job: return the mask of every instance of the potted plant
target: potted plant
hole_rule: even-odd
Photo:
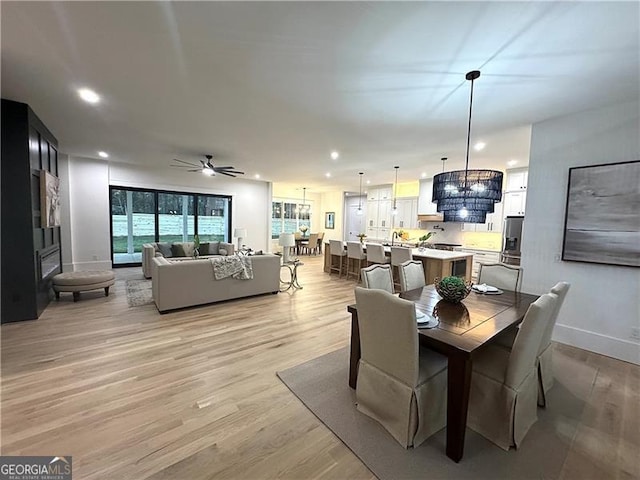
[[[199,256],[199,251],[200,245],[199,236],[196,234],[194,237],[194,249],[193,256],[194,258],[198,258]]]
[[[422,249],[426,248],[427,245],[426,244],[428,239],[435,235],[435,232],[430,232],[420,237],[419,238],[419,243],[420,241],[419,248]]]
[[[302,233],[302,236],[305,237],[308,230],[308,226],[304,225],[303,225],[299,227],[299,229]]]
[[[361,243],[364,243],[364,239],[368,236],[364,233],[359,233],[357,236],[360,240]]]
[[[445,300],[452,303],[458,303],[468,296],[471,290],[471,284],[458,277],[452,276],[448,276],[440,280],[437,277],[434,282],[437,293]]]

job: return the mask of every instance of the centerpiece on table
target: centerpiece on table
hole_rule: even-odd
[[[435,288],[438,294],[445,300],[452,303],[459,303],[470,294],[472,285],[471,282],[466,282],[461,278],[453,276],[443,277],[442,281],[435,277]]]
[[[299,227],[299,229],[302,233],[302,236],[305,237],[308,230],[308,226],[304,225],[303,225]]]
[[[360,233],[356,236],[359,238],[361,243],[364,243],[364,241],[367,236],[365,233]]]

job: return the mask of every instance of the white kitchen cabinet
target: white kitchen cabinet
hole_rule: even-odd
[[[526,190],[527,186],[528,178],[528,169],[511,169],[506,171],[506,181],[505,192],[513,192]]]
[[[503,205],[504,203],[503,212],[503,218],[509,216],[521,216],[525,214],[526,198],[526,191],[520,192],[506,192],[503,196]]]
[[[392,186],[383,186],[379,187],[369,188],[367,194],[367,200],[371,201],[388,200],[392,200],[393,196]]]
[[[377,239],[388,239],[389,237],[392,224],[391,216],[392,200],[388,199],[383,199],[373,200],[368,197],[367,204],[366,231],[367,237],[372,240]],[[380,193],[378,189],[374,189],[378,191],[373,196],[377,198],[388,195],[386,193]]]
[[[420,181],[418,202],[417,209],[417,215],[431,215],[438,214],[437,209],[437,204],[432,202],[433,186],[433,179],[425,179]]]
[[[396,216],[392,216],[392,228],[397,229],[414,229],[418,228],[417,221],[417,212],[418,198],[402,198],[396,200],[398,212]]]
[[[499,263],[500,257],[500,252],[473,249],[465,248],[458,248],[457,251],[461,251],[467,253],[473,254],[472,273],[472,278],[474,282],[478,280],[478,274],[481,263]]]
[[[468,232],[487,232],[498,233],[502,232],[503,221],[504,217],[503,210],[503,203],[499,202],[494,205],[494,212],[487,214],[485,223],[482,224],[466,223],[461,224],[461,231]]]

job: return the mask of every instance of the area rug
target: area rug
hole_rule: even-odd
[[[152,291],[152,282],[149,280],[126,280],[126,292],[128,305],[131,307],[153,304]]]
[[[276,374],[289,389],[381,480],[404,479],[539,479],[558,478],[573,438],[586,401],[591,391],[597,370],[567,357],[562,358],[562,364],[558,366],[555,385],[549,393],[548,408],[538,410],[539,420],[530,430],[518,450],[505,451],[467,428],[463,460],[456,464],[445,455],[446,432],[444,428],[417,448],[405,450],[376,422],[357,411],[355,407],[355,393],[348,385],[348,349],[344,348]]]

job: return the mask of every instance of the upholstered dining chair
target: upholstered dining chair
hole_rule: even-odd
[[[330,274],[334,272],[338,272],[339,278],[342,277],[343,268],[347,269],[345,265],[347,257],[347,253],[343,246],[342,241],[336,240],[330,240],[330,257],[331,263],[330,270]]]
[[[325,232],[319,232],[318,235],[317,246],[318,244],[318,252],[321,253],[322,253],[323,244]]]
[[[426,284],[423,265],[421,261],[413,260],[409,260],[401,264],[398,269],[400,288],[402,292],[422,287]]]
[[[311,254],[312,250],[316,255],[318,248],[318,233],[311,233],[308,240],[306,241],[303,240],[301,243],[301,247],[302,253],[306,253]]]
[[[383,245],[378,243],[366,243],[366,249],[367,261],[369,265],[374,264],[388,264],[391,260],[387,257],[386,257]]]
[[[357,410],[379,422],[404,448],[418,446],[430,436],[443,428],[446,424],[447,358],[429,349],[420,349],[416,325],[415,306],[413,302],[398,298],[386,291],[356,287],[355,294],[358,313],[361,353],[356,391]]]
[[[412,256],[411,249],[406,247],[401,247],[391,246],[391,263],[393,271],[394,285],[400,289],[399,278],[399,274],[398,269],[401,264],[406,261],[412,260]]]
[[[359,241],[347,241],[347,280],[351,275],[355,276],[357,281],[360,282],[361,269],[363,265],[363,262],[366,262],[366,254],[363,249],[363,244]]]
[[[364,288],[373,289],[379,289],[384,290],[390,293],[394,293],[392,273],[390,265],[374,264],[361,270],[361,276]]]
[[[468,415],[467,426],[507,451],[512,446],[518,447],[530,428],[537,420],[537,393],[538,389],[537,356],[539,347],[558,300],[557,295],[549,293],[542,296],[530,305],[518,330],[512,349],[508,350],[496,345],[488,345],[474,357]]]
[[[507,265],[502,263],[489,263],[483,264],[481,263],[479,267],[478,280],[478,284],[485,284],[502,289],[519,292],[521,287],[522,277],[522,268],[518,266]]]

